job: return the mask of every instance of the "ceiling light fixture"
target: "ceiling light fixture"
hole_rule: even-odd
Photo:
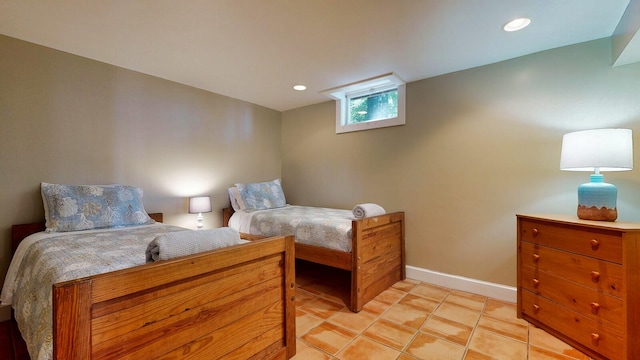
[[[302,91],[306,90],[306,86],[302,85],[297,85],[293,86],[294,89],[298,91]]]
[[[526,18],[522,17],[524,18],[518,18],[513,20],[509,22],[503,26],[503,30],[509,32],[517,31],[522,29],[528,26],[531,22],[530,18]]]

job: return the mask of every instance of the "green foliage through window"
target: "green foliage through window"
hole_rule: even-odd
[[[357,97],[349,98],[349,116],[348,123],[355,123],[393,118],[398,116],[398,92],[397,88]]]

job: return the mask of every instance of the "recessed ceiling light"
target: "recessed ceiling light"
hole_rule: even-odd
[[[306,90],[306,86],[302,85],[297,85],[293,86],[294,89],[298,91],[302,91]]]
[[[509,22],[503,26],[504,31],[511,32],[520,30],[528,26],[531,22],[532,21],[528,18],[518,18]]]

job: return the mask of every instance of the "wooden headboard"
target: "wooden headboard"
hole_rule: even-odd
[[[233,215],[234,211],[235,210],[231,207],[227,207],[229,208],[223,208],[223,214],[222,212],[223,218],[223,225],[221,226],[227,227],[229,222],[230,217]]]
[[[11,244],[12,254],[16,252],[17,247],[22,240],[28,236],[35,233],[40,232],[45,230],[45,222],[40,222],[36,223],[22,224],[12,225],[11,231]],[[149,216],[157,222],[163,222],[163,213],[150,213]]]

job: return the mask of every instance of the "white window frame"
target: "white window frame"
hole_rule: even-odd
[[[354,83],[323,91],[322,93],[336,101],[336,133],[342,133],[374,129],[394,126],[405,125],[405,108],[406,86],[403,80],[394,73],[390,73]],[[382,89],[388,90],[397,88],[398,94],[398,111],[396,117],[384,119],[365,121],[348,125],[349,108],[349,98],[378,93]]]

